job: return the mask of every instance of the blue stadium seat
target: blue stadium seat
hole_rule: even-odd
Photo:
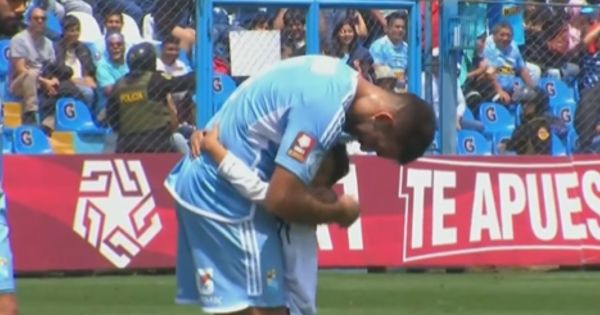
[[[438,154],[440,153],[441,141],[439,129],[438,131],[437,129],[434,135],[434,138],[430,146],[427,151],[430,154]]]
[[[109,133],[109,129],[98,127],[93,119],[89,109],[86,104],[79,100],[71,98],[60,98],[56,103],[56,131],[75,131],[81,134],[101,135]]]
[[[500,154],[503,152],[499,152],[498,147],[500,144],[505,142],[509,140],[512,136],[512,132],[508,131],[501,131],[493,134],[492,137],[493,150],[494,154]]]
[[[523,106],[520,104],[516,106],[515,113],[515,125],[518,126],[521,124],[521,121],[523,113]]]
[[[213,80],[213,102],[215,111],[218,111],[223,105],[228,98],[234,91],[237,87],[235,82],[229,75],[219,73],[215,73]]]
[[[5,40],[0,40],[0,79],[4,78],[8,75],[10,62],[9,59],[9,50],[10,40],[8,39],[3,39]]]
[[[486,102],[481,104],[479,110],[479,117],[482,122],[484,126],[484,133],[491,136],[495,133],[500,132],[512,132],[515,128],[515,118],[505,106],[497,103]]]
[[[5,154],[12,153],[13,151],[13,144],[12,138],[13,130],[9,128],[5,128],[3,129],[2,140],[2,152]]]
[[[53,152],[46,134],[38,127],[34,125],[24,125],[14,129],[13,134],[13,144],[14,152],[20,154],[52,154]]]
[[[575,103],[574,103],[569,102],[558,105],[551,106],[552,110],[552,114],[556,117],[560,118],[568,127],[572,127],[575,114],[576,107]]]
[[[539,84],[540,87],[547,92],[550,102],[550,106],[562,105],[566,103],[571,103],[575,104],[574,91],[568,87],[568,85],[564,82],[555,78],[545,77],[540,79]]]
[[[551,138],[551,152],[553,156],[564,156],[568,155],[567,148],[564,143],[562,139],[558,136],[556,134],[552,133]]]
[[[575,129],[571,128],[570,129],[567,135],[567,151],[569,154],[573,154],[577,153],[579,146],[579,137]]]
[[[457,153],[460,155],[485,155],[489,156],[492,155],[492,146],[489,140],[482,134],[478,132],[469,130],[462,130],[458,132],[457,141]]]

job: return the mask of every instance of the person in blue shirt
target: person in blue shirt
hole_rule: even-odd
[[[374,60],[375,66],[388,66],[396,75],[397,79],[396,92],[402,92],[406,91],[407,82],[408,56],[408,45],[405,40],[407,25],[407,18],[405,13],[398,11],[390,14],[386,17],[387,24],[386,35],[372,43],[369,50]]]
[[[18,315],[18,307],[15,295],[15,284],[12,252],[10,244],[6,205],[6,196],[2,188],[3,169],[2,166],[2,157],[3,151],[0,151],[0,315]],[[0,39],[8,38],[18,32],[20,19],[20,12],[6,0],[0,0]],[[2,133],[3,123],[2,111],[0,111],[0,134]],[[3,101],[1,92],[0,94],[0,105]],[[3,139],[0,135],[0,145]]]
[[[527,86],[534,88],[535,84],[531,77],[529,70],[516,44],[513,40],[513,30],[511,25],[504,21],[497,24],[493,30],[493,34],[486,39],[483,55],[484,59],[488,63],[487,72],[496,79],[492,83],[500,101],[506,104],[511,103],[511,94],[519,76]]]
[[[306,224],[336,223],[344,227],[351,225],[358,217],[359,204],[348,196],[340,196],[335,202],[325,203],[312,196],[307,187],[314,177],[326,152],[342,139],[346,133],[357,139],[363,151],[374,151],[381,157],[392,159],[401,164],[409,163],[422,155],[432,142],[435,129],[435,115],[428,104],[413,94],[394,95],[369,83],[356,71],[337,58],[312,55],[287,59],[248,79],[233,93],[221,109],[208,123],[207,128],[219,122],[219,141],[270,185],[263,202],[259,205],[245,198],[218,174],[218,164],[204,153],[195,159],[187,155],[174,168],[166,179],[165,186],[177,203],[176,210],[179,226],[177,264],[177,284],[196,278],[197,289],[195,294],[179,294],[176,301],[199,303],[205,312],[213,314],[286,314],[286,297],[284,289],[282,249],[278,232],[278,220]],[[193,154],[199,153],[201,132],[196,132],[191,138]]]

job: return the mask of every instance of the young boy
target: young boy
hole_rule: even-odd
[[[288,296],[288,307],[291,315],[307,315],[316,314],[316,297],[318,264],[317,257],[318,246],[315,232],[317,227],[300,224],[282,222],[280,231],[285,261],[285,283]],[[264,200],[269,184],[263,181],[243,162],[225,148],[218,140],[218,126],[215,126],[212,130],[205,134],[202,145],[203,151],[209,154],[218,164],[218,174],[232,184],[241,195],[255,202],[260,203]],[[344,144],[338,144],[329,151],[323,160],[311,184],[312,193],[324,202],[335,202],[338,197],[332,189],[333,185],[346,175],[349,171],[349,159]]]

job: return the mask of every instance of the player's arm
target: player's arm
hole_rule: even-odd
[[[358,204],[348,196],[343,196],[333,203],[325,203],[315,198],[309,191],[304,183],[298,179],[296,175],[283,167],[277,166],[273,175],[266,196],[264,204],[267,210],[277,216],[287,221],[312,225],[326,223],[337,223],[343,226],[348,226],[352,224],[358,216]]]
[[[318,169],[325,154],[339,135],[341,128],[337,128],[344,116],[343,108],[332,106],[324,106],[322,102],[313,102],[314,105],[299,106],[292,109],[288,116],[288,121],[275,161],[277,165],[272,175],[266,197],[265,204],[266,209],[272,213],[287,221],[308,224],[330,223],[335,222],[345,226],[350,225],[358,216],[358,204],[347,196],[343,196],[333,203],[325,203],[315,198],[310,192],[307,187]]]

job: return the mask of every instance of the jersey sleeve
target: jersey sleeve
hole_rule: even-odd
[[[331,106],[332,103],[319,103],[306,106],[298,106],[291,109],[288,118],[288,123],[282,138],[275,160],[276,164],[285,168],[294,174],[305,184],[309,184],[312,180],[325,154],[337,140],[342,132],[342,128],[345,118],[344,106]]]
[[[269,184],[261,180],[257,173],[253,172],[245,163],[232,153],[229,151],[218,167],[218,174],[227,181],[243,196],[253,202],[262,202],[266,198],[266,194],[268,190]]]

